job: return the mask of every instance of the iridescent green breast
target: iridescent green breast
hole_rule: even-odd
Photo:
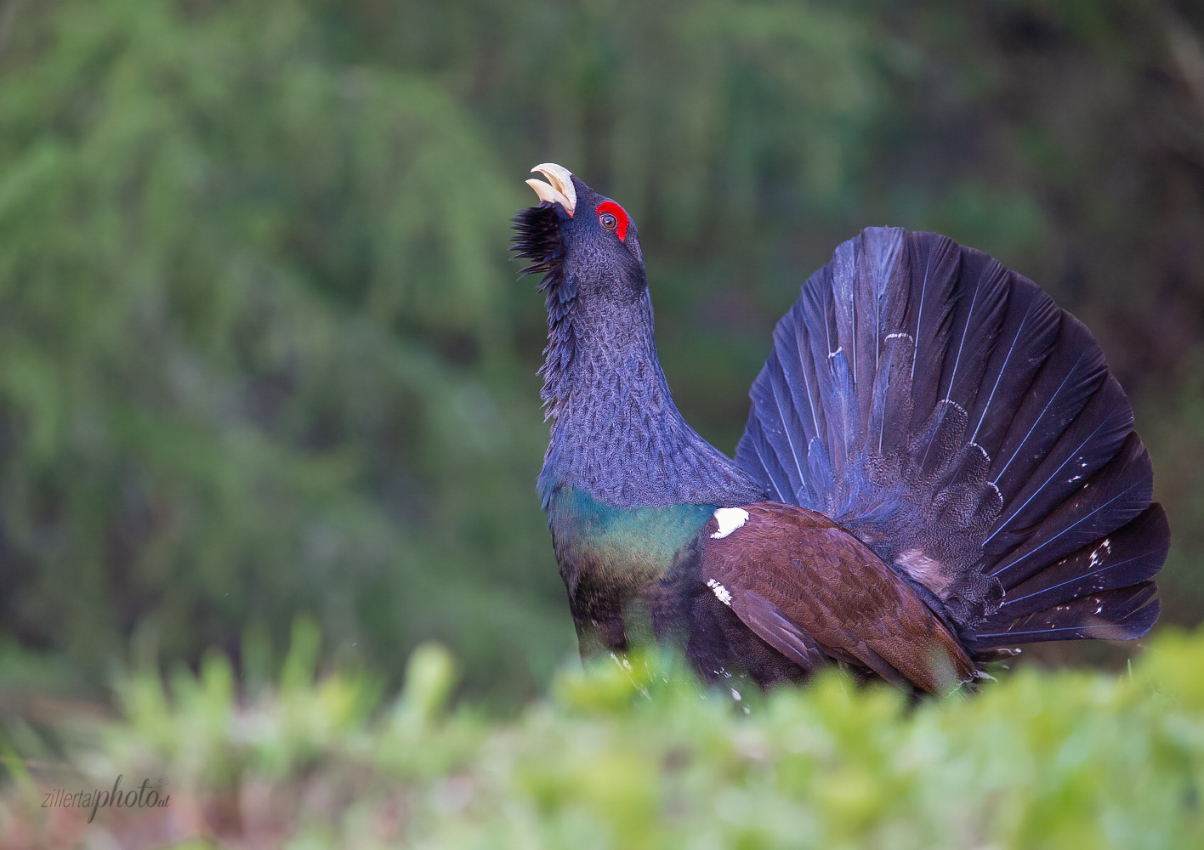
[[[598,501],[581,491],[565,487],[554,492],[549,500],[547,511],[557,556],[563,569],[567,568],[573,572],[585,571],[591,575],[592,583],[635,589],[657,581],[672,565],[675,554],[698,535],[716,510],[716,505],[678,505],[662,507],[614,508]]]

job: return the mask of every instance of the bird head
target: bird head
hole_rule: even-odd
[[[647,284],[637,230],[626,211],[616,202],[597,193],[566,169],[551,162],[531,169],[547,178],[547,182],[536,179],[527,180],[541,202],[516,216],[515,253],[535,262],[524,271],[545,273],[544,289],[558,288],[558,298],[577,298],[584,302],[603,300],[619,305],[640,300],[645,296]]]
[[[563,167],[549,163],[531,169],[547,178],[548,183],[534,178],[527,181],[541,202],[514,217],[516,236],[512,239],[515,255],[532,261],[523,272],[544,275],[539,288],[544,292],[548,318],[548,342],[541,374],[546,378],[542,392],[548,416],[559,417],[567,386],[567,375],[577,353],[583,349],[623,359],[634,349],[655,360],[651,304],[637,230],[626,211],[617,203],[598,194]]]

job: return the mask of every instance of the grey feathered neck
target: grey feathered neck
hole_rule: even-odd
[[[553,419],[552,432],[538,486],[544,508],[557,488],[566,486],[586,492],[595,499],[617,508],[658,507],[682,504],[742,505],[764,499],[764,489],[725,455],[709,444],[684,421],[674,402],[656,353],[651,300],[641,279],[641,295],[630,304],[580,296],[583,287],[564,269],[565,249],[552,205],[542,204],[516,215],[515,253],[535,261],[524,272],[542,272],[548,317],[548,342],[545,352],[543,397],[548,417]]]

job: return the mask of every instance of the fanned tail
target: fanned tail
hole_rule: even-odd
[[[1170,533],[1162,508],[1152,502],[1152,475],[1147,452],[1133,429],[1133,411],[1088,330],[1031,282],[986,255],[935,234],[872,227],[838,248],[833,259],[804,285],[800,298],[775,329],[773,350],[751,391],[752,411],[736,459],[779,500],[823,512],[845,526],[920,587],[955,624],[972,652],[1024,642],[1092,637],[1135,638],[1145,634],[1159,615],[1153,579],[1165,560]]]

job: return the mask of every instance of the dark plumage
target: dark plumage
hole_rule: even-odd
[[[1161,507],[1151,506],[1152,478],[1148,457],[1132,427],[1132,410],[1088,330],[1032,283],[988,257],[937,235],[871,228],[838,249],[835,259],[806,283],[801,299],[777,327],[774,350],[754,386],[750,425],[737,450],[737,460],[766,484],[773,497],[825,513],[871,546],[882,559],[933,591],[972,651],[1033,640],[1086,636],[1137,637],[1146,632],[1158,615],[1151,579],[1165,560],[1169,534]],[[800,429],[782,428],[784,396]],[[1108,536],[1123,530],[1127,555]],[[811,379],[813,395],[797,393]]]
[[[832,262],[812,276],[774,334],[774,349],[752,388],[752,410],[734,462],[704,441],[681,419],[657,361],[652,313],[637,232],[622,209],[555,165],[538,167],[552,182],[535,186],[543,203],[516,216],[515,251],[544,276],[549,329],[543,398],[554,423],[539,487],[584,652],[625,649],[633,638],[679,640],[705,679],[747,674],[761,684],[799,678],[830,660],[925,690],[945,690],[976,675],[973,661],[1020,642],[1090,637],[1133,638],[1146,633],[1159,613],[1152,579],[1165,559],[1170,534],[1161,507],[1151,503],[1152,474],[1126,398],[1086,328],[1032,283],[984,255],[939,235],[873,227],[838,248]]]

